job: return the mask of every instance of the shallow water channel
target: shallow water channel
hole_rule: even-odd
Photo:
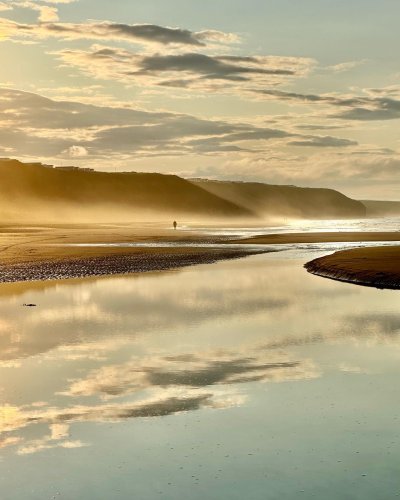
[[[2,500],[57,498],[64,499],[266,499],[319,498],[332,499],[388,499],[400,494],[399,466],[400,462],[400,293],[335,282],[308,274],[302,265],[322,252],[303,248],[166,272],[96,279],[0,285],[0,457],[0,487]]]

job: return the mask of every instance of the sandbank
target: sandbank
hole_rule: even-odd
[[[342,281],[379,288],[400,289],[400,246],[392,246],[388,247],[382,247],[362,248],[340,251],[330,255],[315,259],[305,264],[305,268],[311,273],[336,280]]]

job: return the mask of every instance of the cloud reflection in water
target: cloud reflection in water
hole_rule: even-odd
[[[190,270],[137,277],[94,280],[29,288],[7,296],[3,287],[0,302],[0,357],[5,375],[3,379],[4,403],[0,410],[0,448],[14,447],[20,455],[55,448],[78,448],[89,444],[77,439],[71,439],[69,429],[75,423],[112,422],[138,418],[152,418],[199,410],[228,408],[245,403],[249,383],[308,380],[320,377],[325,370],[311,346],[338,343],[370,342],[398,344],[400,319],[393,294],[379,292],[387,312],[374,313],[377,299],[376,291],[349,286],[307,275],[298,262],[263,257],[209,266],[202,266]],[[8,385],[19,374],[11,367],[19,363],[25,377],[10,392],[24,389],[29,404],[22,404],[6,398]],[[364,367],[355,366],[353,359],[333,359],[336,369],[344,373],[364,373]],[[55,384],[48,389],[34,388],[29,379],[40,376],[54,378]],[[22,302],[33,302],[39,305],[33,310],[21,309]],[[44,436],[36,438],[43,425],[48,429]],[[37,428],[34,440],[28,429]]]

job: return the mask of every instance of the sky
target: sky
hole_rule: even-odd
[[[137,171],[171,173],[190,178],[199,177],[334,188],[354,198],[400,200],[400,59],[398,55],[400,3],[396,0],[191,0],[0,0],[0,156],[61,165],[75,165],[110,171]]]

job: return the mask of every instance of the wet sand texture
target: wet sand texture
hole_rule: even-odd
[[[400,247],[377,247],[373,248],[361,248],[342,251],[313,260],[305,264],[305,268],[311,273],[321,276],[341,281],[379,288],[400,289]]]
[[[260,252],[250,252],[243,250],[216,250],[204,251],[156,253],[148,252],[144,253],[118,254],[111,254],[104,256],[98,256],[75,258],[65,258],[57,260],[24,262],[4,265],[0,265],[0,282],[5,283],[29,281],[56,280],[94,276],[137,273],[166,270],[205,263],[209,264],[222,260],[239,258]]]

